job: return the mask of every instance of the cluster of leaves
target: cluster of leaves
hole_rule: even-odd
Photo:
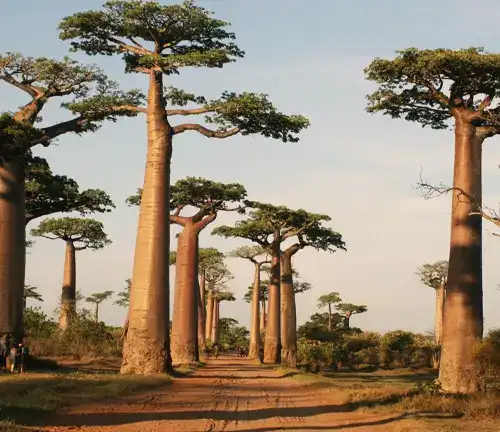
[[[244,348],[248,347],[249,343],[249,335],[250,333],[246,327],[238,325],[238,321],[232,318],[221,318],[219,322],[220,334],[220,343],[222,347],[225,351],[229,350],[233,350],[239,347]]]
[[[111,211],[115,207],[109,195],[100,189],[89,189],[80,192],[79,187],[76,181],[66,176],[53,174],[52,170],[45,159],[32,155],[30,151],[26,156],[25,175],[26,197],[26,223],[36,218],[59,212],[65,212],[78,211],[83,216],[92,213],[102,213]]]
[[[376,82],[379,86],[378,90],[368,96],[368,113],[381,112],[395,118],[403,118],[408,121],[417,122],[435,129],[446,129],[455,108],[465,108],[475,111],[474,119],[477,126],[495,127],[500,132],[500,105],[493,105],[492,101],[500,92],[500,54],[485,53],[482,48],[473,48],[454,50],[449,49],[421,50],[412,47],[398,52],[395,59],[389,60],[377,58],[365,69],[367,79]]]
[[[248,239],[267,249],[273,242],[272,236],[278,236],[280,241],[296,236],[301,248],[308,246],[321,250],[333,252],[339,249],[346,250],[341,234],[328,227],[324,227],[323,223],[331,220],[330,216],[311,213],[301,209],[293,211],[285,206],[276,206],[269,204],[247,201],[247,205],[251,210],[247,219],[236,222],[235,227],[225,226],[220,226],[214,229],[212,233],[226,238],[231,237],[236,237]]]
[[[82,245],[74,248],[78,250],[90,249],[95,250],[100,249],[111,243],[106,234],[102,223],[93,219],[75,218],[65,217],[67,218],[48,218],[42,221],[37,228],[31,229],[31,235],[46,238],[53,240],[60,239],[66,241],[70,241]]]
[[[419,276],[422,283],[427,286],[436,289],[438,289],[446,285],[448,274],[448,261],[438,261],[432,264],[426,263],[418,268],[416,274]]]

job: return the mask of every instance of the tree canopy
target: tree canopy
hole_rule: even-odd
[[[216,300],[220,302],[225,301],[235,301],[236,299],[233,292],[221,290],[218,290],[214,292],[214,297]]]
[[[335,306],[337,310],[342,316],[349,317],[352,315],[357,314],[363,313],[367,311],[367,306],[365,305],[356,305],[349,303],[340,303]]]
[[[468,117],[476,126],[484,128],[485,133],[491,135],[500,133],[500,105],[497,98],[500,93],[500,54],[486,53],[483,49],[474,47],[460,50],[443,49],[423,50],[413,48],[397,51],[396,59],[390,60],[376,58],[365,70],[366,78],[378,84],[378,90],[368,96],[368,104],[367,111],[371,113],[381,112],[394,118],[402,118],[436,129],[445,129],[449,127],[448,120],[459,113],[466,113]]]
[[[337,292],[332,292],[327,294],[321,295],[318,299],[318,307],[321,308],[327,307],[341,302],[342,300],[339,293]]]
[[[234,278],[231,272],[225,264],[226,263],[219,263],[214,265],[207,268],[205,274],[206,281],[208,288],[214,291],[221,290],[225,288],[225,284]]]
[[[70,40],[73,51],[83,51],[90,55],[123,55],[126,72],[148,73],[155,70],[167,75],[178,74],[181,68],[188,67],[220,68],[245,55],[234,42],[235,35],[227,30],[229,23],[213,18],[212,13],[189,0],[173,5],[161,5],[156,2],[126,1],[118,0],[105,3],[102,10],[80,12],[63,19],[59,27],[61,40]],[[175,108],[167,110],[167,116],[182,116],[205,115],[204,122],[216,126],[213,130],[200,123],[185,123],[172,127],[173,135],[192,130],[211,138],[225,138],[238,134],[258,134],[287,142],[298,142],[296,134],[309,125],[309,121],[301,115],[286,115],[279,112],[269,100],[267,94],[224,92],[220,98],[212,100],[171,87],[167,87],[164,94],[166,104]],[[125,107],[132,112],[145,112],[147,108],[134,104],[129,104]],[[80,104],[74,104],[74,109],[80,109]]]
[[[118,299],[113,303],[121,307],[129,307],[130,297],[131,284],[131,280],[130,278],[125,281],[126,285],[123,291],[120,291],[117,295]]]
[[[91,219],[81,218],[74,218],[66,217],[64,218],[49,218],[45,219],[35,228],[31,230],[31,234],[35,236],[47,238],[52,240],[59,239],[72,242],[79,245],[74,248],[77,250],[91,249],[94,250],[101,249],[112,243],[104,231],[103,224],[99,221]]]
[[[259,293],[260,293],[260,297],[259,300],[262,301],[267,301],[268,299],[268,289],[269,281],[264,280],[266,281],[261,281]],[[252,302],[253,289],[253,285],[250,285],[247,290],[243,298],[244,301],[248,303]]]
[[[236,249],[228,254],[229,257],[241,258],[246,259],[250,261],[255,264],[259,263],[268,263],[270,262],[268,254],[262,246],[258,245],[252,246],[242,246]],[[261,257],[263,258],[259,261],[255,258]]]
[[[211,269],[211,268],[219,266],[223,264],[225,255],[217,249],[211,247],[209,248],[200,248],[199,250],[198,265],[198,269],[200,274],[205,273]]]
[[[30,101],[13,113],[2,113],[0,117],[0,153],[7,154],[26,151],[38,144],[48,146],[58,137],[68,132],[79,133],[97,130],[104,120],[116,121],[120,116],[136,116],[136,112],[118,108],[123,106],[140,104],[144,97],[138,90],[126,92],[121,91],[117,83],[108,79],[101,69],[94,65],[84,65],[67,57],[61,60],[50,59],[43,57],[36,58],[23,56],[19,53],[0,54],[0,80],[24,92],[30,97]],[[74,118],[45,127],[36,127],[35,122],[40,120],[40,112],[52,98],[72,97],[72,99],[63,101],[60,106],[74,113]]]
[[[427,286],[436,289],[438,289],[446,285],[448,274],[448,261],[444,260],[430,264],[426,263],[419,267],[416,273],[419,276],[422,283]]]
[[[251,210],[247,219],[236,222],[234,228],[226,225],[216,227],[211,233],[225,238],[234,237],[244,238],[253,241],[270,252],[270,247],[273,242],[272,237],[277,236],[280,242],[293,237],[297,237],[298,241],[293,247],[300,249],[308,246],[320,250],[334,252],[338,249],[345,250],[345,245],[340,234],[322,224],[332,219],[326,215],[310,213],[302,209],[292,210],[284,206],[277,206],[253,201],[246,204]]]
[[[115,207],[109,195],[100,189],[88,189],[80,192],[79,187],[76,181],[66,176],[53,174],[47,161],[43,158],[29,155],[26,165],[25,181],[26,187],[26,223],[40,217],[49,215],[60,212],[66,212],[78,211],[82,216],[93,213],[102,213],[111,211]]]
[[[202,223],[201,229],[214,220],[219,211],[237,211],[241,213],[245,211],[242,202],[246,196],[246,190],[242,185],[235,183],[231,183],[227,184],[198,177],[189,177],[179,180],[171,186],[170,195],[170,208],[173,213],[170,216],[170,222],[181,225],[185,225],[188,219],[196,223]],[[142,190],[139,188],[136,194],[127,198],[126,202],[131,206],[135,206],[140,205],[141,200]],[[192,207],[198,209],[191,218],[180,214],[187,207]]]

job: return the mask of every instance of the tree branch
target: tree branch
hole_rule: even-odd
[[[287,248],[284,252],[283,250],[283,255],[290,257],[292,256],[300,250],[304,248],[307,245],[300,243],[296,243]]]
[[[112,36],[108,36],[108,39],[112,42],[116,43],[120,48],[121,53],[122,52],[130,52],[137,55],[153,55],[154,53],[142,47],[135,46],[126,44],[126,43]]]
[[[53,125],[48,127],[41,130],[42,135],[28,144],[26,149],[31,148],[38,144],[46,146],[48,141],[60,135],[70,132],[83,132],[85,129],[85,127],[88,123],[90,121],[82,116],[80,116],[70,120]]]
[[[173,133],[174,135],[182,133],[189,130],[196,131],[201,134],[209,138],[219,138],[221,139],[230,137],[239,133],[240,129],[237,127],[228,130],[216,131],[207,128],[201,125],[197,124],[181,124],[173,128]]]
[[[213,212],[195,224],[195,228],[196,232],[200,232],[201,231],[208,225],[216,219],[217,215],[217,213],[215,212]]]
[[[178,109],[166,110],[167,115],[170,116],[180,115],[184,116],[195,115],[203,114],[207,113],[212,112],[217,108],[214,107],[201,107],[203,108],[189,109]]]
[[[36,98],[42,96],[44,92],[40,89],[36,87],[26,83],[20,82],[14,79],[11,75],[7,74],[0,76],[0,80],[2,80],[11,85],[27,93],[34,98]]]
[[[170,222],[181,226],[185,226],[189,218],[173,214],[172,213],[169,217]]]

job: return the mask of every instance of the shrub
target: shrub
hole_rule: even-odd
[[[500,383],[500,328],[489,330],[478,350],[478,356],[483,366],[485,373],[489,376],[493,378],[496,383]]]

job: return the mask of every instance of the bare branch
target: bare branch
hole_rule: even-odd
[[[167,115],[170,116],[183,115],[181,116],[198,115],[213,112],[215,109],[215,107],[201,107],[203,108],[187,109],[178,109],[166,110]]]
[[[221,138],[221,139],[230,137],[240,132],[240,129],[237,127],[227,130],[215,131],[198,124],[181,124],[173,128],[173,133],[174,135],[182,133],[189,130],[197,131],[199,133],[209,138]]]

